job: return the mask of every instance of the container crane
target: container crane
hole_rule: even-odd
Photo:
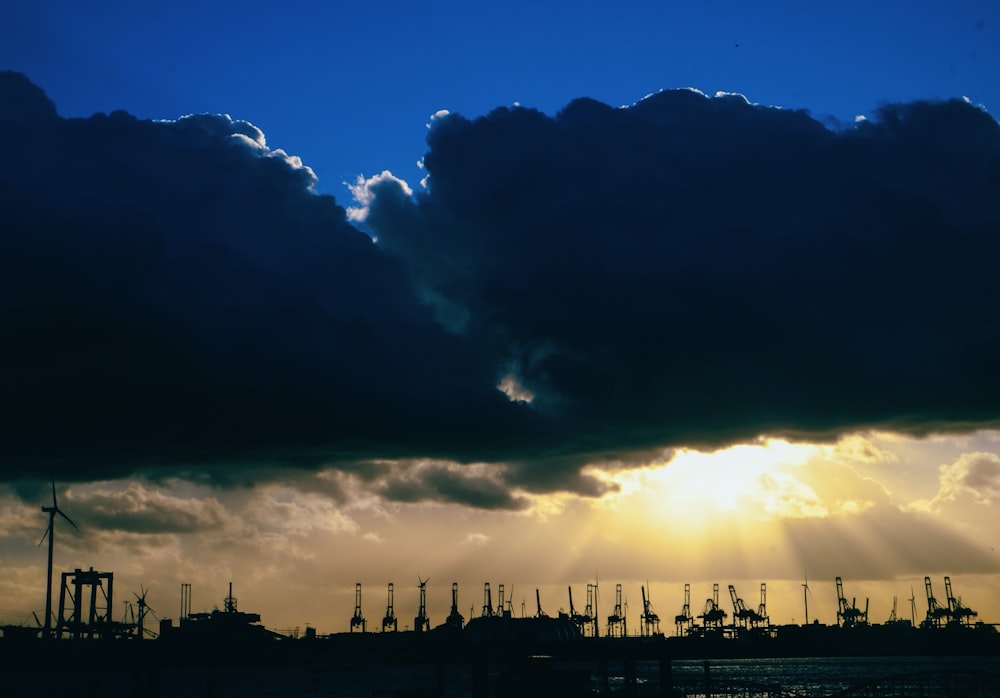
[[[599,636],[598,618],[595,610],[596,606],[597,584],[588,583],[587,588],[587,600],[585,608],[584,615],[589,620],[589,624],[591,629],[591,636],[595,638]]]
[[[429,580],[421,580],[418,576],[419,600],[418,614],[414,619],[414,631],[419,632],[430,631],[430,623],[426,609],[426,585]]]
[[[568,586],[569,604],[569,619],[579,628],[581,635],[586,634],[587,628],[593,620],[590,616],[585,613],[582,614],[577,612],[574,605],[572,593],[572,588]],[[588,595],[590,592],[590,585],[588,585]]]
[[[705,630],[721,630],[727,615],[719,604],[719,583],[713,584],[713,596],[706,600],[702,614],[697,617],[702,619]]]
[[[929,576],[925,576],[924,580],[928,606],[928,610],[925,620],[921,623],[921,627],[929,628],[932,627],[940,627],[946,623],[950,613],[949,608],[941,606],[933,594],[931,580]]]
[[[742,598],[738,597],[734,585],[730,584],[728,588],[731,597],[731,601],[734,609],[733,624],[734,627],[738,625],[744,628],[748,628],[749,618],[751,611],[746,606]]]
[[[511,614],[510,610],[506,608],[505,597],[505,591],[504,584],[498,584],[498,594],[499,602],[496,611],[496,615],[503,617],[509,617]],[[512,592],[510,597],[513,597]]]
[[[398,622],[394,612],[394,584],[390,581],[387,588],[387,605],[385,615],[382,621],[382,633],[390,629],[394,632],[398,630]]]
[[[536,618],[548,618],[547,614],[543,611],[540,602],[540,595],[539,590],[540,589],[536,588]]]
[[[764,614],[747,606],[742,598],[737,595],[734,585],[729,584],[729,591],[734,610],[733,624],[734,628],[738,625],[746,630],[756,627],[767,619]],[[766,593],[764,585],[762,585],[762,597],[760,609],[764,609],[766,605],[765,600]]]
[[[868,624],[868,601],[866,598],[866,606],[864,612],[856,608],[856,600],[852,598],[852,603],[849,605],[844,595],[842,578],[838,576],[835,578],[838,601],[838,609],[837,614],[838,624],[842,627],[852,627]]]
[[[362,586],[359,581],[356,585],[356,600],[354,613],[350,621],[350,626],[349,630],[353,633],[356,628],[360,627],[362,633],[366,632],[366,620],[362,614],[361,605],[361,590]]]
[[[464,628],[464,618],[460,613],[458,609],[458,583],[453,581],[452,588],[452,601],[450,613],[446,619],[446,626],[453,627],[459,629]]]
[[[652,609],[650,600],[647,598],[645,586],[641,587],[642,592],[643,612],[641,618],[641,629],[642,635],[652,637],[656,635],[660,635],[659,622],[659,617]]]
[[[979,614],[969,608],[962,605],[961,600],[953,595],[950,577],[946,576],[944,578],[946,592],[946,596],[951,622],[960,625],[970,625],[972,618]]]
[[[769,625],[769,618],[766,606],[766,583],[762,582],[760,586],[760,603],[757,610],[757,618],[756,620],[757,624]]]
[[[489,582],[484,582],[484,601],[481,616],[484,617],[492,617],[493,613],[492,598],[490,584]]]
[[[616,599],[614,609],[612,614],[608,616],[608,628],[607,635],[610,637],[624,637],[626,634],[626,620],[622,608],[622,586],[620,583],[616,585]]]
[[[690,603],[691,587],[689,583],[684,583],[684,601],[681,613],[675,616],[675,622],[677,637],[686,633],[690,633],[692,629],[694,618],[691,613]]]

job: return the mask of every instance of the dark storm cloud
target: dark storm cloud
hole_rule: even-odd
[[[995,422],[1000,408],[1000,324],[995,262],[1000,246],[1000,126],[982,110],[961,101],[889,105],[848,129],[830,130],[804,112],[758,107],[733,94],[710,98],[691,90],[654,94],[630,108],[615,109],[590,100],[576,100],[553,118],[525,108],[501,109],[473,121],[454,114],[434,121],[427,141],[428,192],[411,205],[377,190],[367,221],[385,247],[406,260],[423,293],[464,311],[463,333],[488,346],[534,399],[530,408],[561,428],[563,454],[585,457],[611,445],[721,445],[765,433],[823,439],[862,426],[921,432]]]
[[[113,530],[147,534],[176,533],[199,533],[222,527],[227,522],[227,515],[223,506],[215,499],[193,498],[179,498],[148,489],[136,483],[131,483],[125,490],[105,491],[74,496],[65,506],[71,507],[74,515],[91,530]]]
[[[689,91],[659,93],[625,110],[578,99],[553,118],[528,109],[502,109],[472,121],[456,115],[435,119],[428,137],[429,190],[413,199],[389,175],[370,182],[365,236],[331,197],[313,192],[314,175],[297,160],[267,146],[254,125],[224,116],[198,115],[167,122],[140,121],[123,112],[64,121],[41,91],[18,74],[0,73],[0,207],[2,218],[2,477],[13,482],[55,472],[64,479],[111,478],[138,471],[235,487],[332,465],[367,477],[357,464],[396,460],[495,464],[497,474],[485,479],[441,465],[393,482],[368,473],[390,498],[448,500],[492,508],[521,506],[513,489],[601,494],[607,486],[583,467],[633,467],[646,461],[635,455],[675,446],[719,446],[763,434],[827,438],[860,426],[920,431],[995,422],[1000,408],[1000,336],[995,269],[1000,228],[1000,129],[988,114],[962,101],[884,106],[871,121],[833,132],[803,112],[756,107],[737,96],[711,98]]]
[[[456,502],[481,509],[514,510],[524,509],[529,503],[526,499],[512,495],[509,488],[500,474],[493,472],[470,472],[471,468],[458,468],[436,463],[419,464],[401,464],[379,482],[375,491],[388,500],[402,502]],[[552,489],[570,489],[571,485],[561,483]]]
[[[168,122],[140,121],[122,112],[70,120],[59,119],[41,91],[17,74],[0,73],[0,201],[4,270],[0,283],[4,450],[0,458],[5,479],[46,476],[53,465],[59,479],[114,477],[148,466],[231,486],[279,467],[314,468],[325,461],[435,453],[446,429],[448,450],[464,442],[490,444],[489,429],[509,427],[507,398],[495,390],[496,369],[433,321],[431,313],[413,295],[399,265],[350,224],[332,197],[314,194],[312,172],[279,150],[268,149],[258,128],[226,116],[199,115]]]

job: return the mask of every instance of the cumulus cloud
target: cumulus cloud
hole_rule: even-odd
[[[111,530],[132,533],[183,533],[204,532],[223,527],[230,518],[219,501],[213,497],[201,498],[177,497],[155,488],[149,488],[138,482],[130,482],[124,488],[95,486],[83,492],[76,492],[62,504],[89,527],[107,531]]]
[[[272,146],[252,123],[222,115],[194,115],[164,122],[141,121],[123,112],[68,120],[22,75],[0,76],[0,205],[6,211],[1,243],[11,270],[0,278],[4,399],[0,477],[15,482],[55,470],[59,478],[85,480],[143,473],[224,484],[282,481],[289,469],[342,471],[362,481],[357,463],[401,463],[395,474],[372,476],[365,486],[397,501],[452,501],[485,508],[518,509],[525,493],[564,491],[598,497],[612,486],[585,470],[592,464],[630,463],[626,455],[682,447],[717,447],[766,435],[827,440],[861,428],[920,433],[997,423],[1000,374],[995,369],[1000,329],[992,264],[1000,239],[1000,127],[990,115],[963,101],[887,105],[850,127],[833,132],[805,112],[757,106],[741,95],[666,91],[618,109],[584,98],[552,116],[517,106],[472,119],[443,111],[434,115],[427,136],[427,190],[417,192],[387,172],[356,182],[351,213],[314,189],[315,175],[300,159]],[[324,484],[344,497],[343,485],[332,477]]]
[[[913,504],[913,508],[934,511],[949,503],[967,501],[981,505],[990,505],[1000,492],[1000,457],[994,453],[983,452],[963,453],[954,463],[939,466],[939,490],[932,500],[921,500]]]
[[[509,483],[505,482],[503,469],[479,465],[461,466],[457,464],[434,462],[420,462],[409,464],[399,464],[379,482],[376,491],[386,499],[398,502],[456,502],[483,509],[522,509],[528,506],[528,500],[524,497],[514,493]]]
[[[346,208],[348,219],[355,222],[364,222],[370,213],[369,206],[379,192],[383,192],[383,203],[385,205],[384,199],[390,196],[409,198],[414,194],[407,183],[386,170],[367,179],[360,175],[354,184],[348,185],[354,201],[360,205]]]
[[[894,453],[879,446],[871,435],[851,434],[837,441],[834,453],[839,457],[853,462],[868,463],[885,463],[897,461],[899,457]]]

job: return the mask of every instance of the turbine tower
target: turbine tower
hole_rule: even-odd
[[[144,626],[146,615],[149,613],[156,613],[146,601],[146,597],[149,590],[140,585],[141,595],[132,592],[136,599],[136,605],[138,608],[137,639],[142,640],[146,632]]]
[[[54,535],[54,522],[57,514],[61,516],[79,532],[78,526],[58,507],[53,475],[51,482],[52,492],[52,507],[41,506],[42,512],[49,514],[49,523],[46,531],[38,545],[45,541],[47,535],[48,539],[47,576],[45,619],[42,636],[49,637],[51,633],[52,607],[52,587],[53,565]]]
[[[809,589],[807,573],[805,573],[804,577],[805,581],[802,585],[804,598],[805,614],[805,625],[808,626],[809,625],[808,602],[808,595],[810,591]]]

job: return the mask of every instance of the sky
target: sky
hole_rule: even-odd
[[[0,283],[3,418],[0,422],[0,623],[22,623],[44,608],[45,514],[54,477],[61,507],[81,530],[56,522],[56,571],[90,567],[115,573],[117,590],[149,589],[148,603],[163,617],[176,617],[180,583],[192,583],[195,611],[221,606],[227,587],[270,627],[346,631],[359,581],[370,625],[384,614],[387,582],[395,583],[400,627],[413,626],[418,579],[427,579],[432,624],[443,622],[456,580],[463,614],[482,609],[482,583],[504,584],[531,614],[537,587],[546,613],[585,603],[585,585],[599,581],[602,616],[619,582],[637,620],[644,585],[668,632],[689,582],[696,615],[716,582],[756,607],[763,581],[772,622],[796,622],[836,622],[835,576],[876,621],[925,612],[924,575],[942,599],[944,575],[983,621],[1000,623],[995,498],[1000,491],[1000,338],[995,270],[1000,230],[999,13],[992,3],[860,4],[626,2],[615,5],[517,2],[489,9],[454,3],[156,6],[49,2],[0,8],[0,231],[6,268]]]

